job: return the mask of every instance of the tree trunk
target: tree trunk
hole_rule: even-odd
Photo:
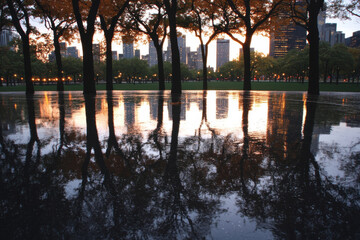
[[[54,32],[54,41],[55,53],[57,68],[57,75],[58,79],[57,84],[57,91],[61,91],[60,92],[64,91],[64,87],[62,79],[63,77],[63,69],[62,65],[61,52],[59,40],[59,38]]]
[[[96,92],[95,82],[94,77],[95,76],[94,71],[94,64],[92,48],[92,37],[91,37],[87,35],[87,36],[83,38],[82,42],[83,52],[83,88],[84,86],[83,93],[86,94],[95,94]]]
[[[176,94],[181,94],[182,90],[181,83],[181,74],[180,61],[180,57],[177,39],[177,29],[176,16],[177,4],[177,0],[173,0],[171,4],[170,5],[170,0],[164,0],[165,5],[167,13],[169,18],[170,36],[171,47],[172,57],[172,85],[171,92],[173,95]]]
[[[32,80],[32,79],[31,58],[29,40],[29,36],[27,35],[22,37],[23,52],[24,62],[25,77],[26,89],[26,93],[27,95],[31,95],[34,94],[34,86]]]
[[[309,44],[309,77],[308,94],[312,94],[319,95],[319,34],[317,22],[317,18],[319,10],[316,9],[316,7],[309,7],[309,21],[308,36],[307,36]]]
[[[159,44],[158,39],[153,38],[153,42],[157,52],[158,68],[159,86],[159,90],[161,91],[165,90],[165,76],[164,69],[163,54],[162,49],[163,51],[163,45],[161,44]]]
[[[250,51],[251,37],[247,36],[247,38],[242,46],[243,47],[244,67],[244,86],[243,90],[251,90],[251,56]]]
[[[98,9],[99,8],[100,0],[92,0],[90,9],[88,14],[86,18],[87,20],[86,29],[85,29],[82,18],[79,5],[79,0],[72,0],[73,10],[79,30],[83,49],[83,82],[84,80],[83,87],[84,85],[83,94],[96,94],[96,91],[94,77],[94,64],[92,46],[92,42],[95,29],[94,27]]]
[[[325,65],[324,76],[323,80],[325,84],[327,82],[328,70],[328,60]]]
[[[112,62],[113,64],[112,53],[112,44],[113,34],[112,34],[109,32],[108,31],[105,35],[106,43],[106,90],[109,91],[113,90],[113,69]]]
[[[201,47],[202,59],[203,65],[202,63],[203,73],[203,90],[208,90],[207,73],[207,60],[208,46],[203,44],[201,41]]]

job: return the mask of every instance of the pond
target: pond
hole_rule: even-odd
[[[180,102],[172,103],[170,92],[128,91],[115,91],[111,93],[100,92],[95,96],[85,96],[80,92],[39,92],[29,99],[23,93],[0,93],[0,123],[1,239],[257,239],[360,239],[360,94],[344,93],[323,93],[318,97],[309,97],[303,92],[184,91]]]

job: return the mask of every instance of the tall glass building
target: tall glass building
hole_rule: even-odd
[[[218,72],[219,70],[219,68],[226,63],[229,62],[229,57],[230,41],[227,39],[219,39],[217,40],[217,44],[216,57],[217,55],[216,64],[216,68]]]

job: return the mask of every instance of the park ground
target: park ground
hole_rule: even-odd
[[[307,91],[308,87],[308,83],[280,82],[252,82],[252,90],[265,91]],[[320,83],[320,91],[327,92],[360,92],[360,83],[341,83],[337,84],[333,83]],[[114,90],[158,90],[158,83],[123,83],[121,84],[114,84]],[[216,82],[208,82],[208,90],[243,90],[243,82],[228,82],[218,81]],[[182,82],[182,90],[202,90],[202,82]],[[2,85],[4,86],[0,86],[0,92],[12,92],[21,91],[25,92],[25,86],[6,86]],[[56,91],[56,85],[35,85],[35,91]],[[82,91],[83,87],[82,84],[72,84],[68,85],[65,85],[65,91]],[[106,85],[102,83],[97,84],[97,90],[106,90]],[[166,85],[166,89],[169,90],[171,89],[171,84],[167,83]]]

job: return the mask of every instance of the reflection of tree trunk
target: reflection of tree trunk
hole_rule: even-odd
[[[207,120],[207,91],[205,91],[207,90],[203,91],[203,97],[202,101],[203,105],[202,118],[201,124],[199,129],[200,131],[201,126],[203,123],[204,121],[206,124]]]
[[[33,209],[33,205],[38,203],[34,199],[31,185],[31,178],[32,170],[37,168],[38,164],[40,160],[40,141],[37,134],[35,119],[34,101],[33,96],[27,95],[26,101],[27,99],[28,116],[28,120],[30,131],[30,140],[27,146],[26,156],[24,168],[24,182],[23,180],[24,185],[22,191],[24,191],[23,195],[25,199],[22,199],[23,203],[23,208],[29,215],[29,210]],[[35,141],[38,147],[37,152],[36,161],[32,163],[32,157]],[[29,233],[32,236],[36,236],[35,229],[31,229]]]
[[[104,160],[103,155],[99,141],[97,129],[96,125],[95,106],[95,95],[91,94],[85,94],[85,106],[86,112],[87,134],[87,157],[90,156],[91,150],[92,149],[94,149],[95,156],[95,160],[101,171],[104,176],[104,178],[105,186],[111,189],[108,190],[112,190],[111,185],[112,185],[110,179],[110,174],[105,164]]]
[[[0,118],[0,144],[2,148],[2,150],[4,153],[6,157],[8,154],[8,152],[5,146],[5,145],[2,132],[2,123]]]
[[[163,122],[163,111],[164,99],[163,92],[161,91],[159,92],[158,101],[158,107],[157,120],[157,124],[156,131],[158,131],[162,128]]]
[[[169,180],[172,186],[172,188],[173,194],[175,198],[174,200],[177,204],[180,201],[181,185],[177,164],[178,142],[178,138],[180,122],[181,103],[174,103],[172,106],[172,114],[173,122],[171,140],[170,153],[167,166],[166,169],[165,177]]]
[[[249,157],[249,144],[248,123],[248,116],[251,105],[251,92],[247,91],[246,90],[243,94],[243,109],[242,122],[243,138],[243,142],[242,155],[240,161],[240,173],[243,190],[243,193],[246,194],[247,190],[245,181],[244,176],[244,169],[245,161],[247,161]]]
[[[306,106],[306,116],[304,126],[303,134],[304,136],[301,149],[301,162],[300,164],[304,167],[303,172],[303,176],[305,181],[309,181],[309,172],[310,164],[314,164],[313,165],[315,169],[315,175],[318,181],[320,181],[319,176],[319,167],[312,152],[311,153],[311,148],[312,138],[315,120],[315,116],[317,105],[318,96],[316,95],[311,95],[307,97]]]
[[[59,147],[57,151],[57,156],[59,157],[61,153],[64,144],[65,138],[65,113],[64,98],[64,94],[61,92],[59,92],[58,99],[59,97],[58,101],[60,116],[59,123],[60,141]]]
[[[152,133],[150,137],[153,138],[154,141],[159,151],[159,156],[161,161],[162,159],[162,152],[163,148],[161,142],[160,144],[159,138],[161,134],[162,131],[161,131],[163,123],[163,108],[164,100],[163,91],[160,91],[158,97],[158,107],[157,120],[157,124],[156,128]]]
[[[30,140],[27,146],[26,162],[27,161],[29,161],[32,157],[33,148],[36,141],[38,144],[38,157],[36,158],[39,158],[40,154],[40,145],[39,147],[40,142],[37,134],[37,130],[35,121],[35,117],[34,100],[32,96],[27,96],[27,100],[28,114],[28,119],[30,131]]]
[[[8,151],[6,146],[5,143],[3,136],[2,129],[2,125],[3,127],[2,122],[0,117],[0,145],[2,150],[5,155],[6,160],[7,159],[11,159],[7,156],[9,156],[9,151]],[[0,105],[2,105],[2,101],[0,101]]]
[[[315,119],[315,114],[317,105],[317,101],[318,97],[316,95],[314,96],[310,96],[307,98],[306,105],[306,115],[303,132],[304,136],[302,147],[302,155],[303,157],[305,153],[305,158],[307,158],[308,159],[311,153],[310,151],[312,138],[313,131]]]
[[[216,130],[212,128],[211,129],[210,124],[207,119],[207,91],[203,91],[203,97],[202,102],[203,100],[203,105],[202,120],[199,128],[199,132],[202,126],[204,122],[205,123],[208,129],[212,134],[213,137],[217,135],[216,131],[214,131]]]
[[[115,133],[114,126],[113,104],[113,98],[112,91],[107,91],[107,95],[108,111],[108,121],[109,131],[108,146],[106,152],[106,157],[109,158],[112,148],[114,148],[117,154],[118,154],[123,157],[124,157],[124,155],[121,150],[118,144]]]

